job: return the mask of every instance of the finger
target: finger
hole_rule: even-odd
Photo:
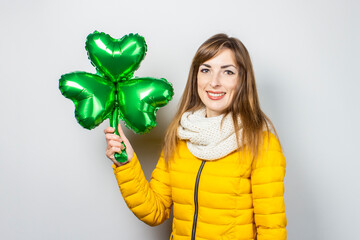
[[[121,148],[120,147],[112,146],[108,146],[106,150],[106,155],[110,158],[116,153],[117,153],[121,152]]]
[[[108,148],[107,146],[106,151],[109,151],[110,156],[111,154],[120,153],[125,149],[124,145],[121,144],[120,146],[112,146],[108,145]]]
[[[112,156],[116,153],[120,153],[121,151],[120,147],[110,147],[107,151],[110,157],[114,157]]]
[[[113,161],[114,159],[115,161],[114,153],[111,153],[113,152],[109,149],[107,149],[105,154],[109,159]]]
[[[116,161],[114,154],[115,154],[114,151],[115,149],[111,148],[113,149],[108,149],[106,152],[106,156],[118,167],[124,165],[130,161],[128,159],[127,161],[123,163]]]
[[[105,138],[107,141],[112,140],[118,141],[121,142],[122,141],[120,137],[118,135],[107,133],[106,135],[105,133]]]
[[[110,127],[109,127],[105,129],[104,132],[105,134],[110,133],[112,133],[116,130],[114,128]]]
[[[112,147],[117,147],[121,148],[122,145],[121,142],[112,140],[109,140],[108,145]]]
[[[120,122],[118,125],[118,131],[121,138],[126,139],[126,137],[123,131]]]
[[[129,141],[127,140],[129,139],[124,138],[123,141],[125,145],[126,146],[130,146],[131,145]]]
[[[121,148],[119,147],[115,147],[115,146],[111,148],[111,152],[112,151],[115,153],[113,154],[117,153],[120,153],[121,152]]]
[[[125,147],[122,143],[120,146],[121,151],[125,149]]]

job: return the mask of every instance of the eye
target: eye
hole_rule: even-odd
[[[199,71],[203,73],[208,73],[209,71],[209,69],[205,68],[204,68]]]
[[[236,74],[234,72],[230,70],[226,70],[225,73],[225,74],[230,75]]]

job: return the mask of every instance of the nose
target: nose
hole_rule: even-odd
[[[214,88],[217,87],[221,86],[221,84],[220,73],[214,73],[211,77],[210,82],[210,86]]]

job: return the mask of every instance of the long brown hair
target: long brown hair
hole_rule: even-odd
[[[239,142],[239,131],[242,127],[242,133],[241,142],[246,143],[247,148],[253,159],[257,157],[259,149],[262,143],[264,125],[269,132],[271,127],[276,137],[279,138],[271,121],[262,111],[260,107],[256,86],[253,68],[249,54],[242,42],[236,38],[229,37],[225,34],[216,34],[204,42],[199,48],[193,58],[184,92],[181,98],[178,110],[168,128],[165,135],[164,144],[164,156],[167,161],[172,157],[179,139],[177,135],[177,130],[179,126],[181,117],[185,111],[194,111],[201,108],[203,104],[198,94],[197,87],[197,75],[201,64],[214,57],[218,54],[221,49],[226,48],[230,49],[234,54],[236,62],[240,71],[239,82],[237,86],[236,93],[233,98],[232,103],[227,110],[226,114],[232,113],[233,122],[235,127],[236,138],[238,142],[238,152],[242,147]],[[241,120],[241,127],[237,120],[239,116]]]

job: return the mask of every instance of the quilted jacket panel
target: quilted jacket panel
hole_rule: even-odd
[[[171,239],[178,240],[189,240],[194,233],[197,240],[214,239],[253,239],[264,240],[271,239],[282,240],[286,239],[286,219],[284,197],[284,180],[286,165],[286,161],[278,141],[271,132],[270,135],[264,134],[264,142],[258,158],[252,163],[245,147],[241,153],[234,152],[219,160],[205,161],[197,181],[199,170],[204,160],[194,157],[189,151],[185,141],[180,141],[173,158],[167,164],[161,155],[156,167],[152,174],[150,182],[145,179],[140,163],[136,156],[127,164],[119,167],[113,166],[120,190],[130,210],[142,221],[152,226],[160,224],[169,218],[172,205],[174,215]],[[195,202],[195,197],[197,202],[197,208]],[[195,190],[197,184],[198,191]]]

